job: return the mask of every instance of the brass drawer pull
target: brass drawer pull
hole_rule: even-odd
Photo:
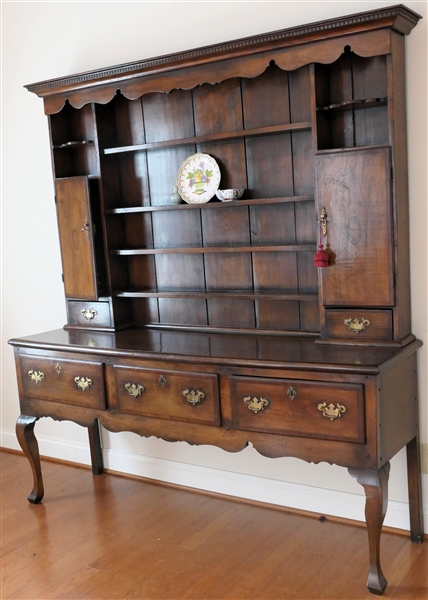
[[[186,389],[182,390],[182,395],[186,398],[187,402],[188,402],[194,406],[202,401],[205,397],[205,393],[201,390],[198,389],[197,391],[193,390],[190,390],[186,388]]]
[[[129,395],[136,399],[145,391],[144,385],[127,382],[128,383],[125,383],[124,387],[127,391]]]
[[[91,321],[97,314],[97,311],[91,308],[81,309],[81,313],[83,316],[87,321]]]
[[[165,388],[167,386],[167,382],[166,378],[162,375],[160,375],[159,380],[159,382],[162,388]]]
[[[31,380],[37,384],[41,382],[44,378],[44,373],[40,371],[36,371],[30,370],[28,372],[29,377],[30,375]]]
[[[349,318],[344,320],[344,324],[348,326],[349,330],[353,332],[358,335],[361,331],[363,331],[371,324],[370,320],[363,318],[362,317],[361,321],[357,318],[353,319]]]
[[[81,376],[77,376],[74,378],[74,382],[78,385],[76,386],[83,391],[85,391],[89,389],[93,382],[90,378],[85,377]]]
[[[327,406],[325,402],[318,404],[318,408],[322,413],[324,417],[328,418],[332,421],[336,419],[336,418],[340,418],[343,413],[347,410],[345,406],[338,403],[335,407],[333,403],[331,403]]]
[[[291,400],[292,401],[294,401],[296,398],[298,394],[298,392],[292,387],[291,387],[287,390],[287,394]]]
[[[261,396],[260,398],[248,396],[244,397],[244,401],[247,406],[249,410],[253,411],[256,414],[261,411],[264,410],[265,407],[269,405],[269,401]]]

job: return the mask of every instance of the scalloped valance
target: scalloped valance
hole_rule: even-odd
[[[407,35],[416,24],[420,16],[403,5],[397,5],[345,17],[341,17],[307,25],[283,30],[169,55],[26,85],[27,89],[45,100],[45,114],[53,114],[61,110],[67,100],[75,109],[91,102],[104,104],[110,101],[118,91],[128,99],[135,99],[149,92],[168,92],[175,88],[190,89],[204,83],[218,83],[232,76],[252,78],[259,75],[273,62],[283,70],[294,70],[312,62],[327,64],[335,61],[347,47],[360,56],[367,57],[390,53],[391,32]]]

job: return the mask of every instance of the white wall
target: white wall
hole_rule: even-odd
[[[3,294],[2,299],[2,446],[17,449],[13,426],[19,413],[18,398],[11,348],[6,345],[7,339],[63,327],[66,321],[52,184],[47,124],[41,100],[23,88],[24,84],[150,57],[389,5],[391,1],[305,1],[293,2],[20,2],[2,3],[2,142],[3,146],[2,221]],[[315,511],[363,519],[362,489],[343,469],[324,464],[312,465],[293,459],[266,460],[249,447],[239,454],[230,454],[213,447],[192,447],[184,443],[168,443],[153,438],[145,439],[132,434],[111,434],[103,432],[106,466],[117,470]],[[408,117],[409,148],[413,332],[427,343],[427,48],[427,3],[411,1],[406,5],[425,16],[407,39]],[[89,463],[86,430],[71,423],[58,423],[44,418],[36,427],[42,455]],[[405,456],[402,451],[392,462],[389,509],[386,524],[407,528]],[[419,354],[421,410],[423,441],[427,443],[427,358],[425,346]]]

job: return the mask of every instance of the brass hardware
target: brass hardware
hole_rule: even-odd
[[[136,399],[145,391],[144,385],[127,382],[126,384],[125,382],[124,388],[128,391],[129,395]]]
[[[81,313],[86,320],[90,321],[97,315],[97,311],[91,308],[81,309]]]
[[[162,388],[165,388],[167,384],[167,380],[166,379],[162,374],[159,378],[159,382]]]
[[[318,408],[322,413],[324,417],[328,418],[332,421],[336,419],[336,418],[340,418],[343,413],[347,410],[345,406],[338,403],[335,407],[331,402],[328,407],[325,402],[322,403],[318,404]]]
[[[296,390],[292,387],[291,387],[287,390],[287,394],[292,401],[294,401],[296,398],[298,394]]]
[[[182,390],[182,394],[186,399],[188,402],[194,406],[199,403],[200,403],[203,398],[205,398],[205,393],[201,390],[198,389],[197,391],[193,390],[190,390],[186,388],[186,389]]]
[[[87,391],[92,384],[94,382],[89,378],[81,376],[77,376],[74,378],[74,382],[78,385],[76,386],[83,391]]]
[[[262,397],[259,398],[255,397],[251,398],[251,396],[244,397],[244,401],[250,411],[251,409],[256,415],[259,411],[264,410],[264,407],[269,405],[269,401],[266,399]]]
[[[321,210],[320,220],[321,226],[322,235],[325,237],[327,234],[327,216],[325,208],[323,207]]]
[[[363,331],[371,324],[370,320],[363,318],[362,317],[361,321],[357,318],[353,319],[349,318],[344,320],[344,324],[348,326],[349,330],[353,332],[358,335],[361,331]]]
[[[60,375],[61,371],[61,367],[59,363],[57,363],[55,367],[55,369],[58,375]]]
[[[29,377],[30,375],[31,380],[37,384],[41,382],[44,378],[44,373],[40,371],[36,371],[30,370],[28,372]]]
[[[81,231],[86,233],[87,238],[89,241],[89,236],[90,226],[88,220],[86,220],[86,221],[81,229]]]

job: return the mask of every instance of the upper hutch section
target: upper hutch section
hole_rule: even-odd
[[[402,5],[390,7],[156,58],[28,85],[27,89],[43,98],[49,121],[65,291],[69,327],[111,330],[131,326],[183,327],[191,329],[317,335],[326,340],[378,343],[400,343],[410,335],[407,211],[406,149],[401,140],[405,128],[404,39],[421,17]],[[221,189],[245,188],[242,200],[223,203],[214,198],[207,204],[171,204],[171,192],[180,166],[189,155],[199,152],[211,155],[221,168]],[[320,242],[325,244],[329,257],[328,269],[317,269],[312,259]],[[320,239],[320,214],[327,212],[328,237]],[[343,327],[344,321],[355,322],[372,325],[360,330]]]

